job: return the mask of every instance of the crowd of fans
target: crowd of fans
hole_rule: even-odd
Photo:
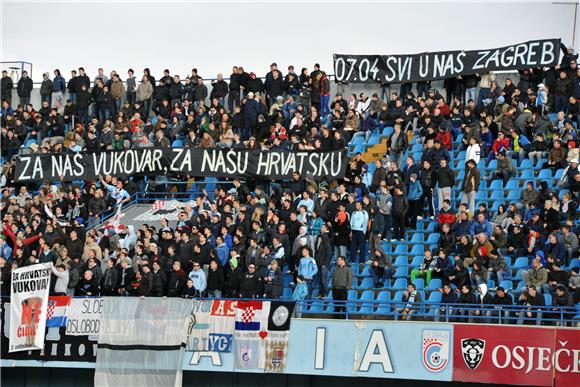
[[[441,280],[442,313],[454,303],[480,305],[481,311],[454,310],[454,316],[502,313],[490,307],[516,303],[530,307],[519,318],[539,316],[532,306],[544,305],[544,294],[550,294],[555,308],[573,305],[580,300],[578,253],[580,182],[576,127],[580,122],[580,72],[574,52],[565,48],[562,63],[554,68],[521,70],[517,85],[508,78],[503,86],[496,83],[494,73],[468,75],[445,80],[445,91],[432,89],[429,82],[417,84],[418,96],[407,83],[396,93],[393,85],[382,85],[383,97],[338,93],[330,100],[330,80],[317,64],[311,73],[304,67],[298,75],[290,65],[285,76],[273,63],[264,81],[240,67],[234,67],[228,83],[219,73],[210,92],[195,68],[184,80],[166,70],[158,82],[147,68],[139,79],[131,69],[124,80],[113,70],[108,77],[101,68],[92,81],[82,68],[73,71],[67,83],[58,69],[51,80],[47,72],[40,88],[42,107],[29,104],[33,83],[25,72],[16,84],[2,72],[2,177],[0,259],[2,294],[9,294],[10,271],[18,267],[49,261],[54,263],[53,293],[83,296],[108,295],[131,296],[280,298],[291,288],[295,300],[331,296],[342,301],[356,284],[359,265],[368,265],[374,289],[388,289],[395,270],[391,254],[399,244],[407,245],[406,230],[415,230],[419,223],[434,224],[433,233],[440,234],[436,250],[425,244],[423,263],[410,271],[410,284],[403,296],[400,315],[411,319],[423,297],[414,282]],[[107,175],[96,181],[14,183],[14,156],[23,153],[79,152],[157,146],[334,150],[388,128],[388,152],[372,166],[364,162],[360,153],[353,155],[343,180],[317,183],[294,173],[291,180],[281,182],[232,180],[198,196],[193,205],[184,205],[177,222],[162,221],[160,227],[145,224],[139,228],[105,225],[98,221],[129,201],[133,194],[143,189],[143,176],[122,180]],[[504,184],[517,177],[517,162],[543,160],[552,179],[538,183],[531,177],[517,200],[502,204],[493,212],[476,199],[483,181],[501,180]],[[523,289],[487,288],[490,279],[498,285],[514,276],[505,258],[527,257],[526,269],[522,273]],[[493,161],[497,164],[488,176],[479,165]],[[552,184],[554,172],[564,169],[558,184]],[[421,144],[421,152],[413,154],[410,143]],[[465,158],[455,165],[457,151],[465,151]]]

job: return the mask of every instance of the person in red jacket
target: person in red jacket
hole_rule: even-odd
[[[487,160],[488,162],[494,159],[496,155],[497,154],[503,149],[501,148],[507,149],[505,150],[509,149],[510,143],[509,139],[506,137],[503,131],[499,131],[497,139],[494,142],[492,146],[492,150],[489,154]]]
[[[271,137],[272,140],[276,139],[276,138],[280,140],[280,141],[284,141],[288,139],[288,137],[287,130],[283,127],[281,123],[277,122],[272,130]]]
[[[448,151],[451,151],[452,147],[452,139],[451,134],[449,131],[442,127],[437,134],[435,141],[439,141]]]
[[[5,223],[4,226],[4,235],[12,241],[12,246],[16,246],[17,237],[18,229],[16,225],[15,224],[11,224]],[[41,236],[41,234],[37,234],[37,235],[22,239],[22,243],[25,247],[26,246],[30,245],[36,242]]]
[[[321,105],[320,109],[320,113],[321,117],[324,117],[330,113],[329,107],[330,91],[330,82],[325,72],[321,71],[318,75],[320,77],[319,82],[320,106]]]
[[[443,206],[440,211],[437,219],[439,224],[441,225],[446,224],[453,225],[455,221],[455,215],[452,208],[451,207],[450,200],[446,199],[443,202]]]

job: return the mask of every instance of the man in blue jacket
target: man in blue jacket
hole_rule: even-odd
[[[311,296],[312,286],[312,282],[314,277],[318,272],[318,267],[315,260],[311,255],[311,251],[309,247],[302,247],[302,257],[299,262],[297,274],[303,276],[306,283],[308,287],[308,295]]]
[[[491,224],[485,217],[484,213],[479,213],[476,220],[471,225],[469,230],[469,234],[473,236],[483,233],[489,238],[493,232],[493,228]]]

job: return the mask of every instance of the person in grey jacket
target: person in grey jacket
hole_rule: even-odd
[[[348,290],[352,288],[354,276],[352,269],[346,265],[346,258],[340,255],[337,259],[337,264],[332,279],[333,299],[341,303],[335,306],[335,310],[337,314],[338,318],[345,318],[346,306],[343,302],[347,300]]]
[[[392,207],[393,199],[385,183],[380,186],[380,191],[376,197],[376,201],[379,211],[383,215],[385,222],[385,228],[382,234],[384,239],[390,239],[391,235],[392,217]]]
[[[128,72],[128,76],[126,80],[126,99],[130,104],[132,107],[136,101],[136,93],[137,89],[136,78],[134,75],[134,73],[133,69],[129,69]]]
[[[58,267],[51,266],[52,273],[57,277],[54,289],[54,295],[59,296],[66,296],[69,282],[69,272],[64,263],[57,266]]]

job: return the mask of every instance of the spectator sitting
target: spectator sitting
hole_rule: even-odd
[[[546,266],[548,271],[547,282],[542,285],[542,292],[545,294],[551,294],[553,297],[557,288],[557,287],[561,285],[566,286],[569,281],[569,275],[567,271],[561,268],[561,263],[551,254],[547,256],[547,264]]]
[[[503,287],[499,286],[496,289],[496,293],[492,300],[493,310],[489,311],[489,317],[499,317],[499,323],[510,323],[510,313],[509,306],[513,306],[513,299],[511,295],[507,293]],[[507,306],[508,308],[504,310],[504,306]]]
[[[417,278],[425,278],[425,284],[428,285],[431,279],[432,272],[435,268],[437,260],[433,256],[432,252],[426,246],[425,250],[423,262],[421,264],[418,269],[413,269],[410,274],[410,279],[412,283]]]
[[[458,302],[458,297],[455,291],[452,290],[450,284],[445,284],[442,289],[438,289],[442,293],[441,302],[441,306],[439,310],[439,316],[443,315],[447,316],[446,321],[448,321],[448,317],[453,315],[454,310],[452,305]],[[439,317],[436,319],[439,320]]]
[[[526,325],[541,325],[541,320],[543,313],[542,309],[534,308],[535,307],[545,307],[545,299],[543,295],[539,293],[534,285],[531,285],[524,289],[520,297],[518,304],[527,308],[518,313],[519,317],[517,321],[519,325],[525,324]]]
[[[439,250],[438,257],[436,262],[435,267],[432,273],[432,278],[437,278],[441,279],[444,283],[449,281],[448,278],[451,273],[453,269],[453,264],[448,257],[446,252],[443,250]]]
[[[543,254],[540,250],[537,254],[532,264],[532,268],[529,270],[523,272],[522,275],[526,287],[532,286],[536,288],[541,287],[547,283],[548,276],[548,272],[542,263],[542,259],[539,253]]]
[[[387,280],[390,279],[392,272],[392,264],[390,259],[383,253],[381,249],[377,249],[373,258],[370,265],[370,273],[373,280],[374,288],[382,288]]]
[[[507,153],[503,151],[498,154],[497,161],[497,165],[496,169],[492,173],[492,179],[503,179],[504,186],[510,179],[516,175],[516,171],[513,162],[512,158],[505,154]]]
[[[403,294],[402,303],[404,306],[397,309],[397,311],[401,316],[402,319],[407,321],[411,320],[411,315],[417,313],[418,307],[415,305],[422,302],[421,295],[416,289],[415,285],[411,283],[408,285],[407,289]]]

